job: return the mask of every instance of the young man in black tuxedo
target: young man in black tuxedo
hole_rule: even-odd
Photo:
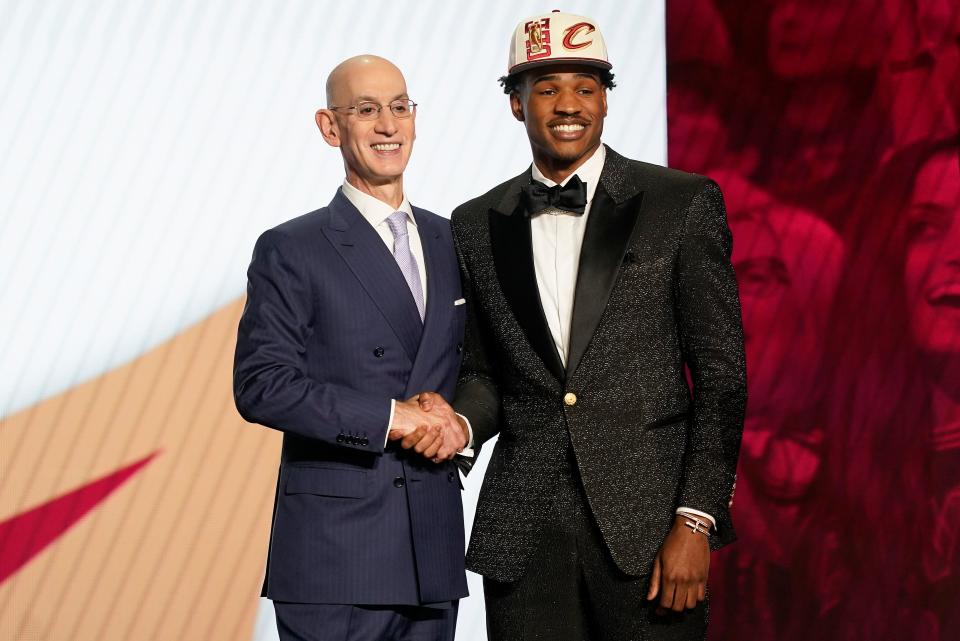
[[[467,561],[468,568],[483,575],[490,638],[572,640],[702,639],[706,632],[706,586],[711,550],[735,540],[729,512],[746,400],[743,336],[737,287],[730,259],[732,243],[719,187],[707,178],[624,158],[600,142],[609,90],[614,84],[603,38],[591,19],[556,12],[522,21],[515,30],[508,73],[502,80],[514,115],[525,127],[534,159],[530,169],[455,209],[452,220],[467,308],[465,348],[454,408],[470,422],[476,446],[499,434],[480,495]],[[434,395],[424,395],[423,406],[451,416],[453,410]]]

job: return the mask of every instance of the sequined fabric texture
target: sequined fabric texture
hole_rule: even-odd
[[[468,556],[469,569],[501,582],[520,578],[554,500],[557,475],[570,442],[593,515],[618,568],[633,576],[647,574],[680,504],[713,514],[719,525],[711,544],[716,548],[735,539],[727,505],[732,491],[746,403],[745,365],[739,300],[730,257],[732,243],[719,188],[707,178],[626,159],[608,148],[595,211],[597,231],[587,231],[583,251],[613,252],[602,269],[581,256],[581,274],[597,275],[596,281],[578,281],[577,305],[597,305],[597,319],[581,324],[582,355],[566,373],[552,370],[537,343],[530,296],[521,296],[525,263],[502,249],[525,231],[517,220],[520,186],[530,179],[529,170],[454,210],[452,222],[467,302],[467,336],[455,407],[470,418],[478,444],[499,433],[479,499]],[[619,239],[603,226],[628,230]],[[688,387],[684,366],[690,369],[694,393]],[[579,327],[575,308],[573,345]],[[523,243],[510,251],[523,255]]]

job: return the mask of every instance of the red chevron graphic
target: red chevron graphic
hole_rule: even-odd
[[[159,454],[159,449],[144,458],[27,511],[16,515],[0,524],[0,583],[2,583],[80,520],[84,516],[133,476]]]

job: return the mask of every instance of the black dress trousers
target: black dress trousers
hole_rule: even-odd
[[[565,466],[560,470],[551,521],[545,524],[536,550],[524,576],[516,582],[504,583],[484,579],[488,640],[495,641],[700,641],[706,638],[708,604],[704,602],[694,609],[680,613],[656,614],[654,604],[646,599],[650,576],[637,577],[624,574],[616,566],[602,539],[601,533],[590,512],[571,449]]]

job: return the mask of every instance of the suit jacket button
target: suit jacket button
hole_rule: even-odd
[[[396,477],[393,481],[393,485],[397,488],[401,488],[405,486],[405,481],[403,477]]]
[[[341,443],[342,444],[345,440],[345,435],[341,433],[337,435],[336,440],[337,443]]]
[[[566,406],[574,406],[577,401],[577,397],[573,392],[569,392],[564,395],[563,400]]]
[[[459,353],[457,354],[462,353],[463,347],[462,343],[458,343],[456,347],[456,352]]]
[[[385,351],[383,347],[382,346],[378,346],[373,352],[373,353],[376,358],[380,358],[384,356]]]
[[[368,438],[364,437],[362,439],[361,437],[360,444],[361,446],[365,447],[369,445],[369,441]]]

